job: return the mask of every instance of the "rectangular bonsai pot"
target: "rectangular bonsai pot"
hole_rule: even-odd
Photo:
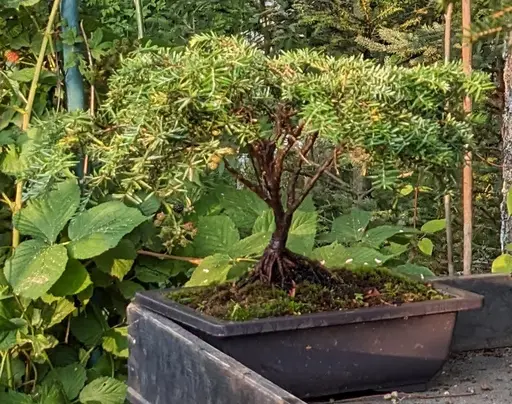
[[[512,347],[512,317],[509,310],[512,306],[512,278],[510,274],[477,274],[468,276],[440,277],[435,280],[434,284],[438,282],[454,287],[482,295],[485,299],[481,309],[460,313],[457,318],[451,350],[456,352],[473,350]]]
[[[441,368],[448,356],[457,312],[481,308],[483,298],[479,295],[437,283],[435,288],[449,295],[451,299],[410,303],[399,306],[384,306],[352,310],[252,320],[243,322],[222,321],[200,313],[166,298],[169,291],[150,291],[137,294],[135,303],[176,322],[200,338],[287,391],[300,398],[325,397],[349,392],[371,390],[413,390],[424,389],[427,383]]]

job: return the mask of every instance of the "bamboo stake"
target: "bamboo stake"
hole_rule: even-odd
[[[38,83],[45,57],[46,49],[52,34],[52,30],[59,8],[60,0],[54,0],[53,4],[43,38],[35,69],[27,99],[27,104],[24,112],[22,124],[22,130],[25,131],[28,129],[38,85]],[[16,185],[16,194],[13,215],[21,209],[22,203],[22,199],[23,181],[19,180]],[[13,226],[12,239],[12,245],[14,249],[19,245],[20,239],[19,231]]]
[[[449,276],[454,276],[453,253],[453,237],[451,213],[451,197],[449,193],[444,194],[444,204],[446,224],[447,259],[448,272]],[[449,2],[446,8],[445,17],[444,44],[444,59],[446,64],[450,63],[451,51],[451,29],[453,9],[453,3]]]
[[[463,235],[464,239],[463,256],[463,275],[471,275],[472,259],[472,224],[473,220],[472,213],[472,156],[471,152],[467,151],[464,157],[463,180]],[[462,54],[462,58],[464,71],[467,75],[471,75],[472,54],[471,31],[471,0],[462,0],[462,27],[463,31]],[[465,113],[469,114],[472,109],[472,102],[469,96],[465,96],[463,105]]]

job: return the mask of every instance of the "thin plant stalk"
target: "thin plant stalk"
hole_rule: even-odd
[[[22,125],[22,130],[25,131],[28,129],[31,116],[39,79],[42,69],[48,44],[51,37],[53,26],[59,10],[60,0],[54,0],[48,21],[42,41],[40,50],[36,64],[34,74],[27,99],[27,104],[24,111]],[[13,213],[14,214],[20,210],[22,205],[22,199],[23,181],[18,180],[16,187],[15,203]],[[13,226],[12,237],[12,245],[14,249],[19,245],[20,239],[19,231]]]
[[[471,275],[472,259],[473,218],[472,213],[472,199],[473,187],[472,178],[473,174],[472,165],[472,153],[467,151],[464,157],[463,180],[463,275]],[[471,27],[471,0],[462,0],[462,27],[463,31],[462,52],[463,69],[467,76],[471,75],[472,65],[472,50]],[[469,96],[465,96],[463,101],[464,113],[469,114],[472,110],[472,101]]]
[[[446,224],[447,257],[448,275],[453,276],[454,275],[453,254],[453,235],[451,213],[451,197],[449,193],[444,194],[444,204]],[[445,17],[444,44],[444,60],[446,65],[450,62],[451,54],[451,30],[453,10],[453,2],[449,2],[446,8]]]
[[[141,5],[142,0],[134,0],[135,9],[136,13],[137,26],[138,32],[138,39],[142,39],[144,36],[144,26],[142,10],[142,3]]]

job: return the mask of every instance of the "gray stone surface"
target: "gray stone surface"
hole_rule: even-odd
[[[401,404],[512,404],[512,352],[510,348],[485,351],[455,354],[444,367],[442,372],[432,381],[431,388],[427,392],[407,394],[398,393],[395,402]],[[336,401],[330,403],[349,404],[353,403],[364,404],[394,403],[391,399],[382,395],[378,395],[370,397]]]

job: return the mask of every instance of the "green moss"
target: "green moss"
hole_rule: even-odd
[[[382,305],[396,305],[405,303],[448,298],[430,286],[393,273],[386,269],[356,270],[335,270],[332,285],[328,287],[316,284],[304,283],[297,285],[294,295],[274,285],[269,285],[256,281],[240,287],[239,284],[225,284],[207,287],[182,289],[168,294],[170,299],[217,318],[234,321],[243,321],[251,319],[305,314],[328,311],[345,310]]]

